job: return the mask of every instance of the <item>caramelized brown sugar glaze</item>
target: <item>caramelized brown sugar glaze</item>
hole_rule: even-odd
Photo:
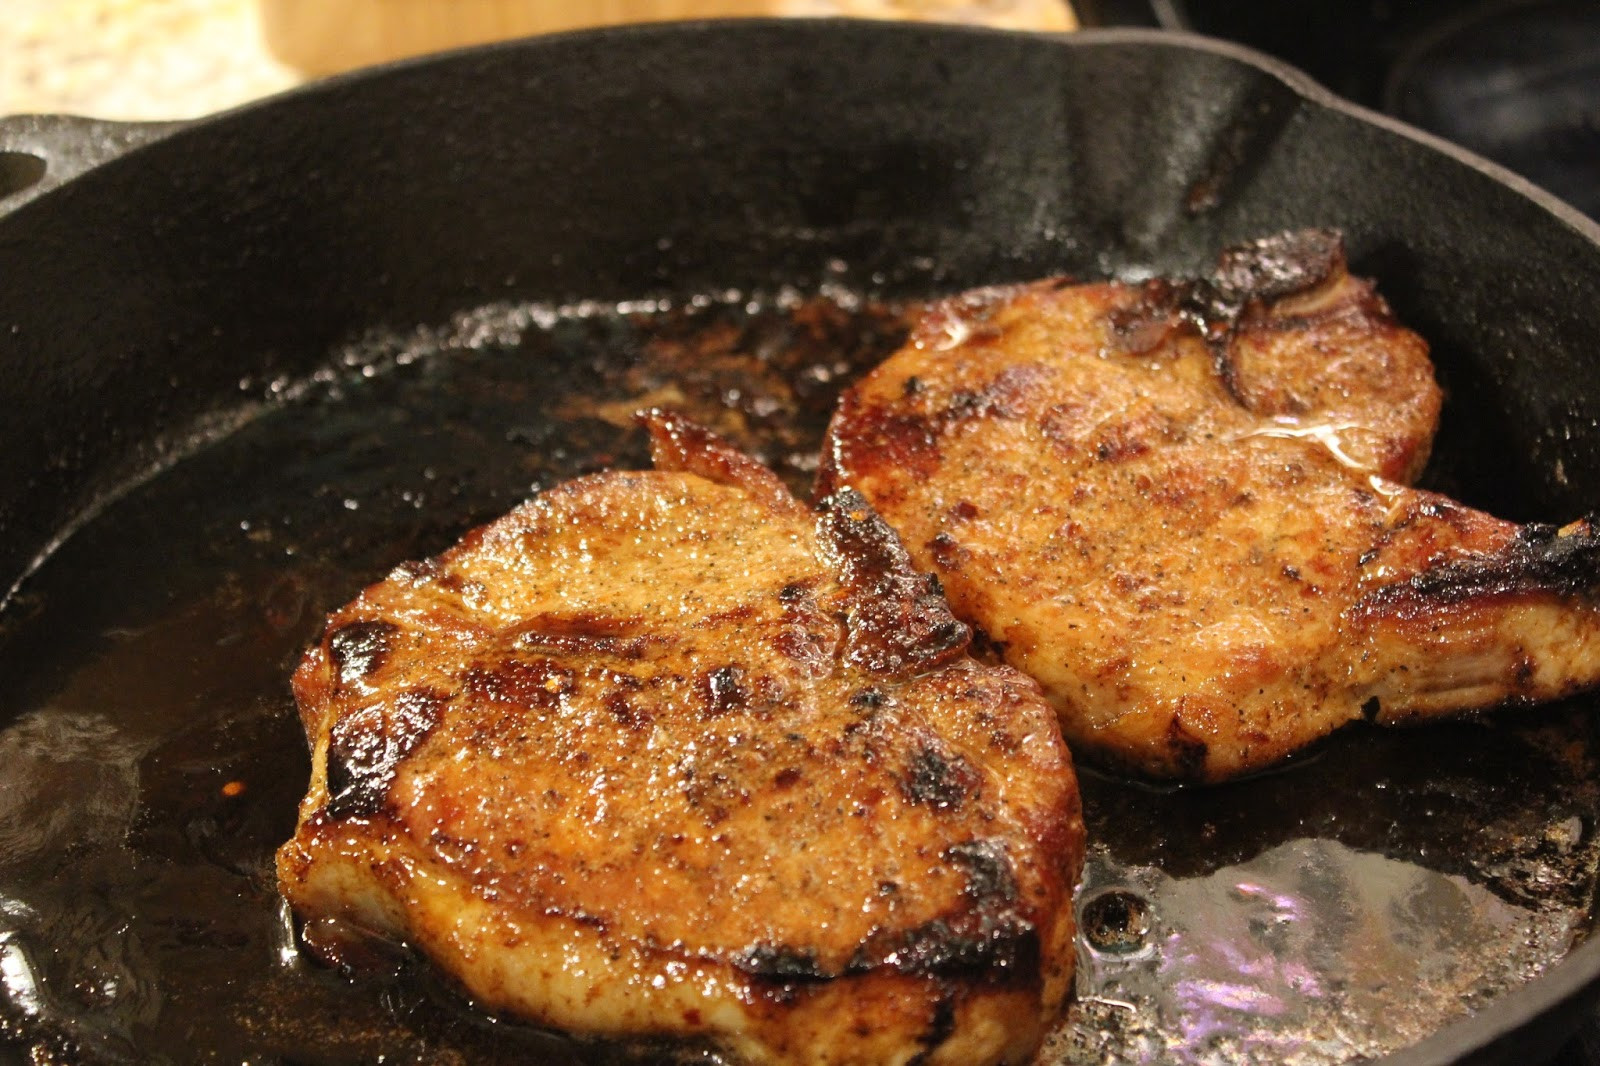
[[[810,512],[768,470],[693,424],[658,412],[646,419],[655,442],[656,470],[596,474],[553,487],[435,558],[401,567],[339,611],[295,675],[295,692],[316,756],[299,832],[278,854],[282,890],[308,922],[306,941],[336,962],[352,927],[418,946],[486,1005],[561,1028],[608,1036],[687,1036],[719,1045],[741,1063],[1025,1062],[1066,998],[1074,956],[1071,896],[1084,855],[1077,785],[1051,709],[1026,676],[967,657],[968,632],[871,508],[847,489]]]
[[[1310,230],[1225,251],[1214,275],[1195,283],[1069,285],[1055,281],[973,292],[937,304],[920,320],[907,347],[846,392],[826,443],[823,492],[845,484],[860,489],[902,534],[917,563],[941,575],[958,616],[981,628],[1006,660],[1038,679],[1059,710],[1069,741],[1085,754],[1153,776],[1216,781],[1269,767],[1362,716],[1393,722],[1563,696],[1600,682],[1600,541],[1584,521],[1563,529],[1509,523],[1410,485],[1426,463],[1442,403],[1424,340],[1395,322],[1370,283],[1348,275],[1337,236]]]

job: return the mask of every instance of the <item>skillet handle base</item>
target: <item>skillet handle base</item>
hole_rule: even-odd
[[[187,122],[120,122],[65,115],[20,115],[0,118],[0,217],[98,165],[166,136]]]

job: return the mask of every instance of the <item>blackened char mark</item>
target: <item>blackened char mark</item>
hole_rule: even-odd
[[[1220,381],[1234,398],[1244,402],[1230,343],[1241,316],[1252,302],[1268,302],[1309,291],[1344,274],[1345,260],[1342,239],[1334,230],[1308,229],[1283,233],[1224,249],[1211,276],[1193,281],[1150,280],[1139,289],[1136,301],[1109,312],[1109,335],[1119,351],[1138,356],[1159,348],[1176,328],[1186,325],[1196,330],[1207,343]]]
[[[759,944],[736,954],[730,961],[736,969],[761,980],[771,995],[792,995],[802,986],[884,970],[915,977],[946,978],[987,985],[1008,985],[1035,981],[1040,971],[1041,953],[1038,929],[1021,905],[1014,869],[1002,841],[975,840],[947,847],[942,857],[965,873],[968,906],[908,929],[877,929],[860,944],[841,971],[822,965],[812,948]]]
[[[401,691],[392,701],[374,704],[341,716],[331,728],[327,762],[328,815],[333,818],[369,817],[381,812],[401,762],[419,747],[440,721],[447,698],[433,689],[418,688]]]
[[[942,855],[947,861],[963,869],[967,877],[966,894],[980,906],[996,907],[1015,903],[1020,895],[1012,862],[1004,842],[997,839],[976,839],[948,847]]]
[[[805,986],[883,970],[915,977],[941,979],[992,986],[1027,984],[1038,979],[1041,962],[1039,930],[1022,905],[1015,872],[1003,840],[977,839],[949,846],[941,857],[964,874],[966,906],[908,929],[877,929],[861,942],[841,971],[822,964],[813,949],[783,945],[759,944],[738,953],[729,960],[735,968],[760,981],[761,990],[775,999],[792,999]],[[935,1018],[930,1025],[929,1046],[936,1046],[949,1036],[949,1030]]]
[[[652,713],[635,705],[624,691],[614,690],[601,697],[601,704],[609,711],[620,726],[631,731],[639,731],[649,728],[655,720]]]
[[[850,961],[846,972],[855,974],[883,968],[912,976],[958,978],[976,983],[998,985],[1032,982],[1040,971],[1040,939],[1036,925],[1015,908],[976,907],[959,915],[936,919],[902,932],[881,932],[869,937]]]
[[[762,944],[737,953],[729,960],[733,966],[753,979],[751,989],[770,1001],[781,1004],[792,1002],[802,994],[803,989],[833,980],[839,976],[821,965],[812,949]]]
[[[1311,290],[1344,272],[1345,258],[1342,237],[1335,231],[1324,229],[1302,229],[1278,234],[1227,248],[1222,251],[1213,274],[1197,287],[1205,297],[1221,307],[1236,308],[1251,300],[1271,301]]]
[[[781,983],[824,982],[837,976],[820,965],[813,950],[786,946],[761,944],[742,951],[730,960],[734,967],[751,976]]]
[[[976,839],[946,847],[941,857],[965,875],[967,907],[908,930],[893,932],[884,930],[870,936],[857,951],[847,971],[860,972],[881,967],[916,976],[959,978],[991,985],[1033,981],[1038,976],[1041,956],[1039,931],[1023,905],[1013,864],[1003,840]]]
[[[1239,319],[1250,304],[1269,302],[1309,291],[1344,274],[1345,256],[1341,234],[1321,228],[1285,232],[1224,249],[1211,276],[1189,284],[1177,300],[1181,318],[1196,327],[1210,348],[1219,379],[1231,396],[1243,403],[1244,399],[1231,351],[1231,340]]]
[[[1177,715],[1169,721],[1165,737],[1171,762],[1178,776],[1198,778],[1202,775],[1209,752],[1209,747],[1205,739],[1192,733]]]
[[[1110,339],[1119,351],[1132,355],[1143,355],[1161,346],[1180,322],[1179,312],[1190,291],[1190,285],[1165,279],[1152,279],[1141,286],[1136,300],[1128,305],[1115,308],[1108,314]]]
[[[956,1015],[954,997],[947,992],[937,1002],[926,1029],[919,1039],[921,1050],[908,1062],[907,1066],[923,1066],[956,1030]]]
[[[636,418],[649,434],[653,464],[659,470],[691,473],[717,483],[741,488],[778,514],[804,514],[804,509],[777,475],[761,463],[743,453],[712,431],[682,416],[658,409],[639,412]]]
[[[392,651],[393,639],[400,627],[388,622],[379,620],[359,620],[347,623],[331,631],[327,638],[328,654],[334,666],[337,683],[341,686],[354,685],[379,669]]]
[[[1563,529],[1549,524],[1535,523],[1518,528],[1515,537],[1500,551],[1432,566],[1407,580],[1373,590],[1356,603],[1352,611],[1358,615],[1386,614],[1407,617],[1475,599],[1524,595],[1548,595],[1593,601],[1600,595],[1600,535],[1595,532],[1600,515],[1592,515]]]
[[[942,810],[959,808],[978,787],[981,781],[979,773],[961,756],[945,749],[940,745],[930,743],[917,748],[901,785],[908,801]]]
[[[847,661],[879,675],[909,675],[933,669],[962,655],[970,639],[970,629],[955,618],[932,580],[916,571],[898,536],[855,489],[843,488],[822,501],[817,525],[820,542],[829,565],[837,572],[845,594],[846,639],[843,654]]]
[[[1019,363],[1000,370],[976,389],[961,389],[950,394],[948,402],[930,417],[937,435],[942,436],[961,424],[976,421],[1007,421],[1023,418],[1035,406],[1042,391],[1048,389],[1054,374],[1052,367],[1039,363]]]

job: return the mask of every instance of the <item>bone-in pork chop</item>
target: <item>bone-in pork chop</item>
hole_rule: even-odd
[[[746,1062],[881,1063],[1017,1063],[1029,1057],[1068,990],[1074,957],[1071,898],[1084,847],[1075,778],[1051,708],[1028,677],[968,656],[968,629],[951,616],[934,579],[914,571],[894,534],[856,493],[839,492],[814,512],[797,503],[770,472],[697,427],[661,414],[649,419],[658,469],[593,475],[551,489],[431,561],[403,566],[335,614],[293,681],[315,762],[297,833],[278,853],[281,890],[304,920],[307,944],[333,960],[358,937],[374,934],[414,945],[487,1007],[581,1034],[700,1041]]]
[[[1409,485],[1425,464],[1442,403],[1424,341],[1396,323],[1370,283],[1348,276],[1337,236],[1308,230],[1225,251],[1214,275],[1201,281],[1071,285],[1058,280],[970,292],[930,306],[905,347],[844,394],[826,442],[820,491],[857,488],[901,535],[916,564],[940,575],[956,615],[978,627],[1002,656],[1042,683],[1075,750],[1156,776],[1216,780],[1263,768],[1363,715],[1385,723],[1565,695],[1600,681],[1600,543],[1586,520],[1565,527],[1517,526]]]

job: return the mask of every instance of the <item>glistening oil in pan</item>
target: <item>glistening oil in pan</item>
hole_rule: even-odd
[[[825,297],[717,295],[619,307],[493,307],[405,335],[375,334],[334,354],[326,371],[302,382],[240,382],[256,416],[112,503],[63,544],[0,615],[0,999],[5,1034],[44,1061],[76,1062],[226,1061],[283,1062],[457,1061],[478,1063],[658,1061],[662,1049],[584,1045],[474,1012],[413,958],[379,953],[351,977],[302,960],[273,886],[272,851],[289,836],[308,775],[308,755],[286,682],[325,614],[400,561],[432,554],[547,484],[601,467],[644,465],[644,441],[628,419],[638,406],[668,405],[711,425],[773,465],[800,492],[808,488],[822,431],[839,388],[894,349],[906,331],[902,310],[835,291]],[[1586,934],[1596,875],[1596,738],[1582,707],[1409,731],[1346,733],[1287,771],[1217,788],[1157,791],[1086,771],[1084,789],[1092,847],[1079,905],[1083,928],[1078,996],[1046,1062],[1339,1062],[1404,1046],[1547,967]],[[1442,473],[1470,498],[1470,460]]]

